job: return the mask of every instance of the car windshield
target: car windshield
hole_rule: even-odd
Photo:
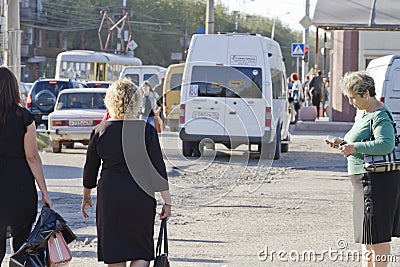
[[[80,92],[82,93],[65,93],[61,95],[56,106],[56,110],[75,109],[105,109],[104,99],[105,97],[105,93],[94,92],[92,93],[86,93]]]

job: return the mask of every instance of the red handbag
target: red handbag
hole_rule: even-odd
[[[57,267],[68,266],[70,261],[72,260],[72,255],[70,250],[67,244],[60,231],[56,231],[49,239],[47,245],[47,266],[50,267]]]

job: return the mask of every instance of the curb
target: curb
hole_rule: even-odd
[[[352,122],[343,122],[323,121],[298,121],[294,129],[297,131],[320,131],[345,132],[349,131],[352,127],[354,123]]]

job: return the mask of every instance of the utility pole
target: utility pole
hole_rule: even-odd
[[[186,40],[187,42],[188,30],[188,22],[187,24],[188,18],[188,14],[186,11],[185,22],[184,34],[183,47],[183,52],[184,56],[183,59],[186,60],[186,54],[187,44]]]
[[[240,17],[240,13],[239,11],[235,11],[236,14],[235,19],[235,32],[238,32],[239,26]]]
[[[20,53],[21,41],[20,18],[19,1],[11,0],[5,0],[5,16],[7,20],[6,25],[6,32],[8,36],[8,48],[4,54],[4,63],[15,75],[18,81],[20,81],[21,71],[21,58]]]
[[[213,34],[214,32],[214,0],[207,0],[206,17],[205,34]]]
[[[305,47],[308,51],[309,43],[309,27],[305,27],[303,33],[303,42]],[[305,80],[305,78],[309,70],[308,61],[307,59],[302,61],[302,76],[304,82]],[[304,0],[306,1],[305,10],[305,16],[308,17],[309,17],[310,9],[310,0]],[[308,58],[308,55],[307,56]]]
[[[281,18],[282,16],[290,14],[290,12],[286,12],[284,13],[274,17],[272,28],[271,33],[271,39],[274,39],[275,31],[276,24],[276,20],[278,20],[280,16]]]

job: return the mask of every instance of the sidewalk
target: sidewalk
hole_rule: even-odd
[[[351,128],[354,123],[355,122],[345,122],[329,121],[329,117],[321,117],[315,121],[298,121],[296,125],[293,125],[293,130],[300,131],[319,131],[338,132],[346,132],[351,129]]]

